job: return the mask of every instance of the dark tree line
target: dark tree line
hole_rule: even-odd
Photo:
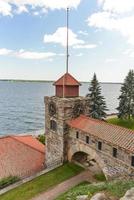
[[[122,119],[129,119],[134,118],[134,71],[132,70],[130,70],[123,83],[121,89],[121,94],[118,99],[119,99],[119,105],[117,109],[118,111],[118,117]],[[101,88],[96,76],[96,74],[94,74],[93,78],[89,87],[89,93],[85,96],[89,97],[88,108],[89,106],[89,116],[98,119],[104,119],[106,116],[106,111],[108,110],[106,104],[104,97],[101,94]]]
[[[119,99],[119,105],[117,109],[118,111],[118,117],[124,119],[130,119],[131,117],[134,118],[134,71],[132,70],[130,70],[124,81],[124,83],[122,85],[121,90],[121,94],[118,99]]]

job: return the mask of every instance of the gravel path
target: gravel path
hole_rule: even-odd
[[[85,170],[85,171],[76,176],[69,179],[59,184],[45,192],[36,197],[32,198],[32,200],[53,200],[61,194],[67,191],[74,186],[75,186],[84,181],[92,181],[94,180],[90,171],[89,170]]]

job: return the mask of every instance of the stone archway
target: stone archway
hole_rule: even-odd
[[[90,166],[94,165],[92,166],[96,166],[100,169],[99,170],[103,172],[107,180],[108,178],[109,180],[109,174],[107,172],[107,163],[106,165],[105,161],[99,152],[96,151],[88,146],[84,145],[83,143],[79,143],[77,144],[76,140],[75,143],[73,145],[72,144],[68,150],[68,161],[70,161],[70,162],[74,160],[77,162],[80,162],[81,165],[81,162],[87,162],[87,168],[89,164],[89,166]]]
[[[74,153],[72,157],[71,162],[74,162],[82,166],[87,169],[89,169],[92,173],[93,174],[98,174],[103,173],[103,172],[96,160],[94,159],[88,154],[84,152],[80,151],[79,151],[75,153]]]
[[[72,156],[72,160],[70,161],[75,161],[81,164],[83,164],[87,161],[88,157],[88,154],[84,152],[80,151],[73,154],[75,155]]]

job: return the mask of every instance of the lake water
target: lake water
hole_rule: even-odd
[[[54,87],[51,82],[42,82],[44,83],[36,82],[12,82],[0,81],[0,135],[12,134],[15,133],[19,134],[20,133],[25,133],[45,128],[44,127],[44,96],[49,96],[54,95]],[[113,113],[117,112],[115,108],[118,106],[118,101],[117,99],[120,93],[120,90],[121,84],[102,83],[101,85],[102,89],[102,93],[104,96],[106,100],[107,106],[109,110],[108,113]],[[85,96],[87,93],[89,84],[87,83],[82,83],[82,85],[80,88],[80,95]]]

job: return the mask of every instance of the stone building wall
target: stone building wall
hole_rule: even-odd
[[[48,167],[56,162],[62,163],[63,161],[63,140],[62,127],[61,122],[58,116],[59,112],[63,113],[61,112],[63,111],[58,111],[61,109],[59,108],[53,116],[50,116],[49,111],[49,103],[53,101],[55,104],[57,109],[58,104],[53,97],[45,97],[45,122],[46,140],[46,164]],[[57,130],[55,131],[51,130],[50,127],[50,121],[52,120],[56,121],[57,125]]]
[[[132,173],[134,173],[134,167],[131,166],[131,158],[132,154],[123,149],[122,149],[119,147],[113,146],[113,145],[99,139],[87,133],[85,133],[75,129],[70,129],[69,135],[70,137],[69,144],[68,157],[68,158],[70,161],[73,155],[73,154],[79,151],[82,151],[90,155],[91,159],[95,159],[100,166],[102,170],[108,179],[121,176],[131,176]],[[113,157],[112,152],[113,154],[113,147],[116,148],[117,148],[117,158]],[[102,150],[98,150],[98,141],[102,142]],[[86,143],[86,136],[89,136],[89,144]],[[79,132],[79,137],[77,140],[76,137],[76,132]]]
[[[45,97],[45,119],[46,141],[46,165],[49,166],[53,165],[56,163],[62,163],[67,160],[71,160],[75,152],[81,151],[87,153],[91,158],[96,160],[102,170],[108,179],[121,176],[127,176],[130,174],[134,173],[134,167],[131,166],[131,158],[132,154],[119,147],[113,145],[105,141],[101,141],[99,138],[95,137],[90,134],[85,133],[78,130],[69,128],[66,122],[71,119],[77,117],[80,113],[76,113],[82,110],[78,109],[82,106],[83,110],[82,114],[88,115],[88,111],[87,107],[88,99],[84,97],[67,98],[63,98],[52,96],[54,97]],[[49,104],[53,102],[56,107],[56,112],[54,115],[50,115],[49,110]],[[51,120],[55,121],[57,125],[57,129],[53,131],[50,127]],[[117,158],[114,158],[112,154],[113,148],[117,148]],[[98,151],[98,141],[102,142],[102,149]],[[76,139],[76,131],[80,132],[79,133],[79,139]],[[89,136],[89,144],[86,143],[86,136]]]
[[[66,121],[71,119],[76,116],[74,116],[74,108],[76,104],[82,104],[82,105],[85,110],[86,99],[87,98],[81,97],[67,98],[63,98],[52,96],[54,97],[45,97],[45,122],[46,142],[46,162],[47,166],[52,165],[52,163],[57,162],[62,162],[65,160],[67,160],[68,142],[68,128],[66,122]],[[49,111],[49,106],[50,102],[53,102],[56,106],[56,113],[52,116],[50,116]],[[57,130],[55,131],[51,130],[50,125],[50,121],[53,120],[57,123]],[[86,111],[84,110],[83,110],[84,113]]]

